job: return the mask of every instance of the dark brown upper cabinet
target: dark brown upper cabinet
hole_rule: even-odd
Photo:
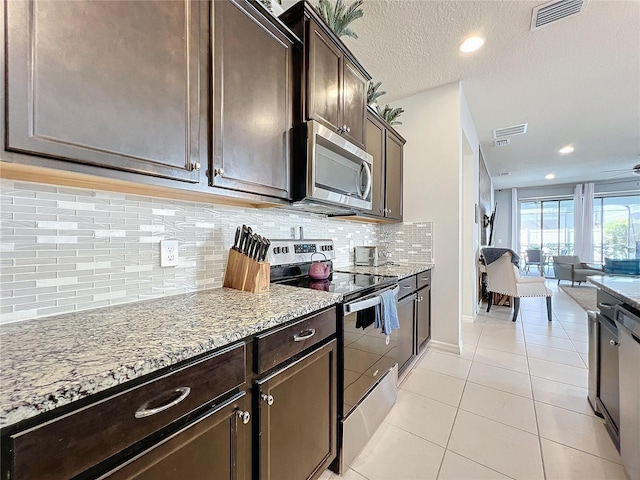
[[[116,2],[87,0],[57,1],[33,1],[5,2],[6,19],[6,150],[188,182],[199,182],[200,165],[206,166],[206,109],[201,108],[207,85],[200,79],[208,41],[206,18],[209,6],[205,2],[177,1]]]
[[[303,102],[296,122],[307,120],[317,120],[358,146],[364,147],[365,134],[367,83],[371,78],[358,62],[353,55],[317,14],[312,5],[307,2],[300,2],[283,13],[279,18],[297,34],[304,42],[303,72],[301,89]]]
[[[402,198],[403,194],[402,186],[403,174],[403,149],[405,140],[378,115],[370,109],[367,112],[365,150],[373,156],[372,209],[371,214],[391,220],[401,221],[403,214]]]
[[[294,80],[297,76],[294,67],[295,56],[300,54],[299,47],[294,44],[295,37],[279,28],[258,8],[243,0],[213,1],[214,49],[213,156],[209,172],[211,186],[291,200],[290,185],[290,137],[293,124],[294,92]]]

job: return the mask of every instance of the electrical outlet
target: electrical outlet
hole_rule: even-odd
[[[162,240],[160,243],[161,254],[160,261],[161,267],[177,266],[179,262],[179,256],[178,252],[179,248],[179,244],[178,240]]]

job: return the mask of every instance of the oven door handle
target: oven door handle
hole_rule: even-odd
[[[350,314],[381,304],[381,297],[379,293],[375,294],[375,295],[365,299],[349,303],[344,305],[344,314]],[[397,296],[400,289],[398,285],[391,291]]]

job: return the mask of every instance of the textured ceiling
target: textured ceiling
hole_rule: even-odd
[[[640,1],[590,1],[582,13],[530,32],[531,10],[542,1],[468,1],[364,0],[364,17],[351,24],[359,39],[343,38],[346,44],[387,93],[379,102],[390,103],[437,86],[460,80],[480,139],[482,148],[495,188],[503,188],[597,181],[611,175],[602,170],[624,169],[627,178],[640,179],[630,168],[640,162]],[[493,147],[492,130],[520,123],[529,123],[528,134],[512,137],[509,147]],[[457,48],[463,38],[474,33],[487,38],[484,48],[472,54],[459,53]],[[574,154],[561,156],[556,151],[567,143],[575,146]],[[543,179],[549,172],[557,177],[550,181]],[[506,176],[497,176],[503,172],[511,172]]]

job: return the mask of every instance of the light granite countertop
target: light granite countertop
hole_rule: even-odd
[[[21,322],[0,326],[0,428],[10,425],[177,363],[219,348],[309,313],[334,305],[343,299],[338,294],[271,284],[269,292],[260,295],[226,288],[216,289]]]
[[[345,272],[355,274],[371,274],[376,275],[396,277],[400,280],[410,276],[424,271],[433,269],[435,266],[434,264],[404,263],[398,263],[396,264],[389,264],[378,267],[364,266],[357,266],[353,265],[342,267],[337,267],[335,271]]]
[[[640,310],[640,276],[618,275],[597,275],[587,277],[588,281],[600,288],[604,291],[622,300],[629,305]]]

